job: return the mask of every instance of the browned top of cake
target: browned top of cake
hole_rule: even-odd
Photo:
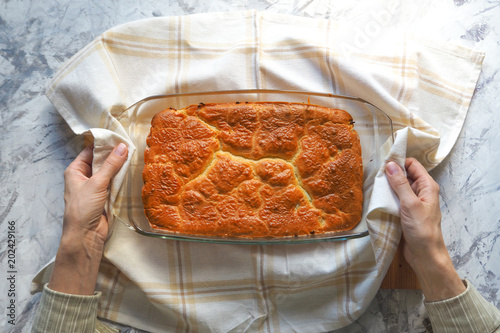
[[[182,110],[167,109],[154,116],[145,152],[144,183],[142,194],[146,214],[153,227],[182,233],[215,236],[250,237],[277,237],[347,230],[353,228],[361,219],[363,170],[359,138],[353,127],[352,117],[346,111],[307,104],[272,102],[256,103],[203,104],[190,106]]]

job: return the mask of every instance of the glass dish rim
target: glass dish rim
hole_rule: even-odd
[[[186,96],[209,95],[217,95],[240,94],[263,93],[279,93],[301,95],[306,95],[324,97],[346,99],[356,101],[367,104],[375,108],[387,118],[390,124],[392,140],[394,143],[394,133],[392,119],[389,115],[372,103],[362,98],[355,96],[327,93],[299,90],[262,89],[239,89],[234,90],[227,90],[205,91],[196,92],[178,93],[152,95],[144,98],[132,104],[116,116],[119,118],[129,110],[141,104],[150,100],[165,98]]]
[[[129,224],[116,216],[120,223],[140,234],[148,237],[182,241],[187,241],[205,243],[253,245],[301,244],[334,241],[345,241],[351,239],[363,238],[369,235],[369,229],[354,233],[349,230],[337,232],[331,232],[319,235],[304,235],[296,236],[257,238],[209,236],[203,235],[196,235],[176,233],[158,233],[145,230],[132,220]],[[372,103],[361,98],[353,96],[300,90],[258,89],[243,89],[239,90],[227,90],[207,91],[180,93],[153,95],[146,97],[136,102],[129,106],[117,116],[118,121],[123,114],[130,110],[152,100],[196,96],[206,96],[240,94],[276,94],[297,95],[314,96],[326,98],[335,98],[355,101],[366,104],[372,107],[387,119],[389,126],[391,143],[394,144],[394,131],[392,118],[382,110]],[[299,102],[292,102],[280,101],[287,103],[301,103]],[[274,102],[281,102],[277,100]]]

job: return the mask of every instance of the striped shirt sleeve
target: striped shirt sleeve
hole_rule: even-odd
[[[36,333],[41,332],[59,332],[104,333],[119,332],[97,320],[97,311],[101,293],[97,292],[93,295],[86,296],[84,295],[75,295],[67,294],[51,290],[46,284],[44,287],[32,328],[32,332]]]
[[[466,291],[458,296],[445,300],[425,303],[434,333],[472,333],[476,332],[481,333],[500,332],[500,310],[484,299],[469,281],[463,280],[466,287]]]

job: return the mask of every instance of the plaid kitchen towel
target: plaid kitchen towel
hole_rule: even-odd
[[[481,68],[483,53],[442,42],[423,40],[413,36],[382,34],[359,46],[340,22],[248,11],[148,19],[124,24],[104,33],[74,56],[57,72],[46,94],[76,134],[92,133],[95,149],[94,168],[98,168],[109,152],[119,141],[129,145],[129,160],[136,148],[119,116],[127,107],[147,96],[174,93],[243,89],[269,89],[302,90],[358,96],[383,109],[392,118],[396,135],[395,144],[387,148],[387,158],[403,163],[405,156],[417,157],[429,170],[440,163],[450,151],[460,133]],[[333,330],[348,325],[365,311],[375,295],[397,248],[401,232],[398,222],[398,205],[381,170],[368,190],[372,191],[367,222],[370,236],[347,241],[294,245],[250,245],[210,244],[146,238],[116,221],[106,246],[97,287],[103,293],[98,316],[153,332],[319,332]],[[128,163],[113,180],[107,211],[123,204],[124,189],[120,187],[129,167]],[[33,292],[40,291],[51,271],[50,264],[33,279]]]

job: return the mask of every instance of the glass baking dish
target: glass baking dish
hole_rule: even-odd
[[[306,243],[324,241],[339,241],[368,236],[368,230],[366,220],[367,209],[370,201],[374,179],[390,147],[394,142],[392,122],[389,116],[372,104],[362,99],[355,97],[303,91],[291,91],[254,89],[252,90],[242,90],[190,93],[153,96],[144,99],[134,104],[121,113],[117,118],[125,129],[137,149],[132,157],[129,169],[122,185],[121,194],[123,199],[113,207],[113,212],[124,225],[143,235],[168,239],[218,243],[259,244],[287,244]],[[362,220],[353,230],[320,234],[274,238],[247,238],[213,237],[176,233],[151,227],[144,211],[141,194],[143,185],[142,174],[144,163],[144,152],[152,118],[157,113],[168,108],[179,109],[196,103],[254,102],[258,101],[289,102],[315,104],[332,108],[343,109],[351,114],[355,122],[354,128],[359,133],[362,151],[364,173],[363,190],[364,198]]]

